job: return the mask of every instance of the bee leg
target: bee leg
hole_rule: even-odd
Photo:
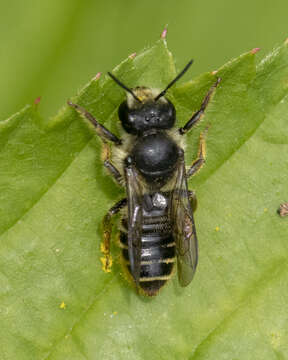
[[[101,259],[102,264],[102,268],[104,272],[111,272],[112,260],[110,253],[110,241],[112,230],[112,219],[113,215],[117,214],[123,207],[127,205],[127,199],[125,198],[118,202],[112,207],[110,209],[106,215],[104,216],[102,224],[103,228],[103,241],[101,244],[101,252],[103,253],[103,257]]]
[[[193,213],[197,210],[197,200],[196,193],[193,191],[192,190],[188,191],[188,193],[189,199]]]
[[[207,127],[200,135],[200,138],[198,152],[196,160],[195,159],[191,166],[187,171],[186,174],[187,179],[192,176],[200,170],[205,163],[206,153],[206,151],[205,136],[208,129]]]
[[[112,142],[116,144],[116,145],[120,145],[122,144],[122,140],[112,133],[105,127],[98,122],[91,113],[90,113],[82,107],[69,101],[68,100],[67,104],[75,109],[79,114],[83,116],[91,122],[94,126],[97,134],[100,136],[101,140],[105,142],[107,140]]]
[[[179,128],[179,133],[182,135],[186,134],[187,132],[199,122],[204,114],[206,108],[210,101],[211,97],[221,80],[221,78],[218,78],[216,82],[212,85],[204,99],[199,110],[195,112],[189,121],[181,128]]]
[[[108,171],[111,176],[112,174],[112,176],[119,185],[121,185],[123,184],[123,180],[122,176],[120,172],[113,164],[110,160],[111,160],[111,153],[109,145],[105,142],[104,143],[102,153],[102,159],[104,163],[104,165]]]

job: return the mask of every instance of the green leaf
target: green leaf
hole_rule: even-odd
[[[90,126],[71,109],[66,106],[49,122],[39,117],[37,105],[28,106],[0,125],[0,359],[70,359],[188,359],[192,360],[229,359],[288,359],[288,330],[287,221],[276,214],[279,204],[286,199],[287,180],[288,106],[288,44],[283,44],[256,66],[253,51],[243,55],[223,66],[216,74],[208,73],[170,90],[168,96],[176,106],[179,126],[184,124],[199,106],[205,95],[218,76],[222,79],[200,125],[187,136],[186,160],[188,165],[196,157],[200,131],[209,125],[207,137],[207,164],[189,184],[198,194],[198,209],[195,215],[199,241],[199,266],[194,281],[186,288],[180,288],[175,276],[155,299],[139,297],[123,276],[119,260],[120,252],[116,244],[113,249],[113,271],[109,274],[102,272],[100,263],[101,219],[110,207],[123,196],[124,190],[118,188],[103,170],[100,154],[102,145]],[[175,75],[174,62],[162,39],[135,57],[126,60],[113,71],[127,86],[145,85],[162,89]],[[117,109],[125,94],[112,80],[105,76],[92,80],[73,100],[86,108],[108,127],[120,134],[117,122]]]

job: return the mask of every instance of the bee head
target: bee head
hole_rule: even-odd
[[[127,99],[119,106],[118,115],[123,127],[128,133],[135,134],[140,134],[151,129],[169,129],[173,127],[176,119],[176,113],[174,105],[167,99],[164,96],[169,88],[186,72],[193,62],[192,59],[185,67],[166,87],[160,94],[159,91],[145,87],[137,87],[133,89],[130,88],[125,85],[112,74],[108,73],[111,78],[120,86],[127,91]]]
[[[132,90],[138,100],[136,100],[129,92],[127,95],[127,100],[120,105],[118,112],[119,118],[123,127],[128,133],[135,134],[140,134],[147,130],[154,129],[169,129],[173,127],[176,119],[176,113],[174,105],[167,99],[163,97],[159,98],[159,100],[155,100],[160,91],[144,87],[137,87]]]

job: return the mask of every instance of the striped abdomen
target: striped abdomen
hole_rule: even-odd
[[[171,276],[175,260],[175,244],[167,214],[167,209],[163,209],[162,211],[157,210],[157,216],[154,208],[154,211],[144,212],[143,217],[141,245],[141,266],[139,288],[147,295],[152,296],[157,295],[159,290]],[[131,273],[129,263],[127,237],[127,233],[121,230],[120,237],[123,258],[129,272]],[[125,230],[127,230],[127,219],[122,219],[122,224]]]

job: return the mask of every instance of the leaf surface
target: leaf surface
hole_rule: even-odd
[[[124,195],[102,169],[100,141],[93,134],[93,129],[71,109],[66,106],[50,121],[43,121],[35,105],[27,107],[7,120],[0,122],[0,345],[0,359],[70,359],[187,359],[194,360],[227,359],[240,360],[259,359],[288,359],[288,330],[287,221],[276,214],[279,204],[287,198],[287,165],[288,61],[287,44],[283,44],[256,66],[253,50],[222,66],[216,74],[208,73],[170,89],[168,96],[176,106],[179,127],[183,125],[199,107],[205,95],[218,76],[222,79],[200,125],[187,136],[186,160],[189,165],[197,155],[199,132],[209,125],[207,137],[207,164],[189,183],[198,195],[198,209],[195,215],[199,241],[199,266],[195,278],[189,287],[181,289],[175,276],[155,299],[140,298],[123,278],[117,245],[113,249],[113,272],[105,275],[100,264],[101,219],[109,208]],[[161,40],[154,46],[120,64],[113,72],[128,86],[144,85],[163,89],[176,74],[174,64],[165,42]],[[105,75],[98,80],[93,79],[73,100],[91,112],[107,127],[120,134],[117,122],[117,109],[126,94]]]

